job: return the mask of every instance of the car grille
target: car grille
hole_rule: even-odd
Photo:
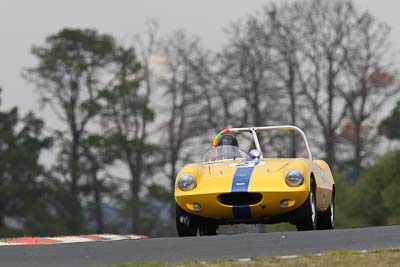
[[[225,193],[227,194],[223,194],[219,195],[219,202],[225,205],[234,206],[238,206],[251,205],[259,203],[262,199],[262,194],[258,193]]]

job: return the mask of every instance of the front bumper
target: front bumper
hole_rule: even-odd
[[[248,205],[234,205],[236,204],[228,205],[221,203],[221,194],[236,194],[231,192],[222,193],[218,192],[212,193],[198,194],[192,193],[182,194],[175,197],[176,202],[181,208],[190,213],[202,217],[221,221],[234,222],[257,221],[264,218],[266,219],[282,215],[294,210],[301,206],[305,201],[309,194],[309,189],[300,189],[297,191],[249,192],[247,193],[259,193],[262,197],[257,203]]]

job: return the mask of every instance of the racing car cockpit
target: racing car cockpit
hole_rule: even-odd
[[[223,145],[221,146],[215,147],[208,151],[204,157],[202,162],[210,162],[223,160],[227,160],[244,159],[249,157],[249,155],[244,151],[240,149],[236,146],[228,145]]]

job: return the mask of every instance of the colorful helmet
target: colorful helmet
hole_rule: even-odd
[[[236,137],[232,135],[228,134],[223,134],[218,141],[217,146],[228,145],[239,147],[238,141]]]

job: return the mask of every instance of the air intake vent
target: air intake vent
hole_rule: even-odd
[[[228,194],[223,194],[219,195],[219,200],[221,204],[232,206],[238,206],[251,205],[259,203],[262,199],[262,195],[259,193],[226,193]]]

